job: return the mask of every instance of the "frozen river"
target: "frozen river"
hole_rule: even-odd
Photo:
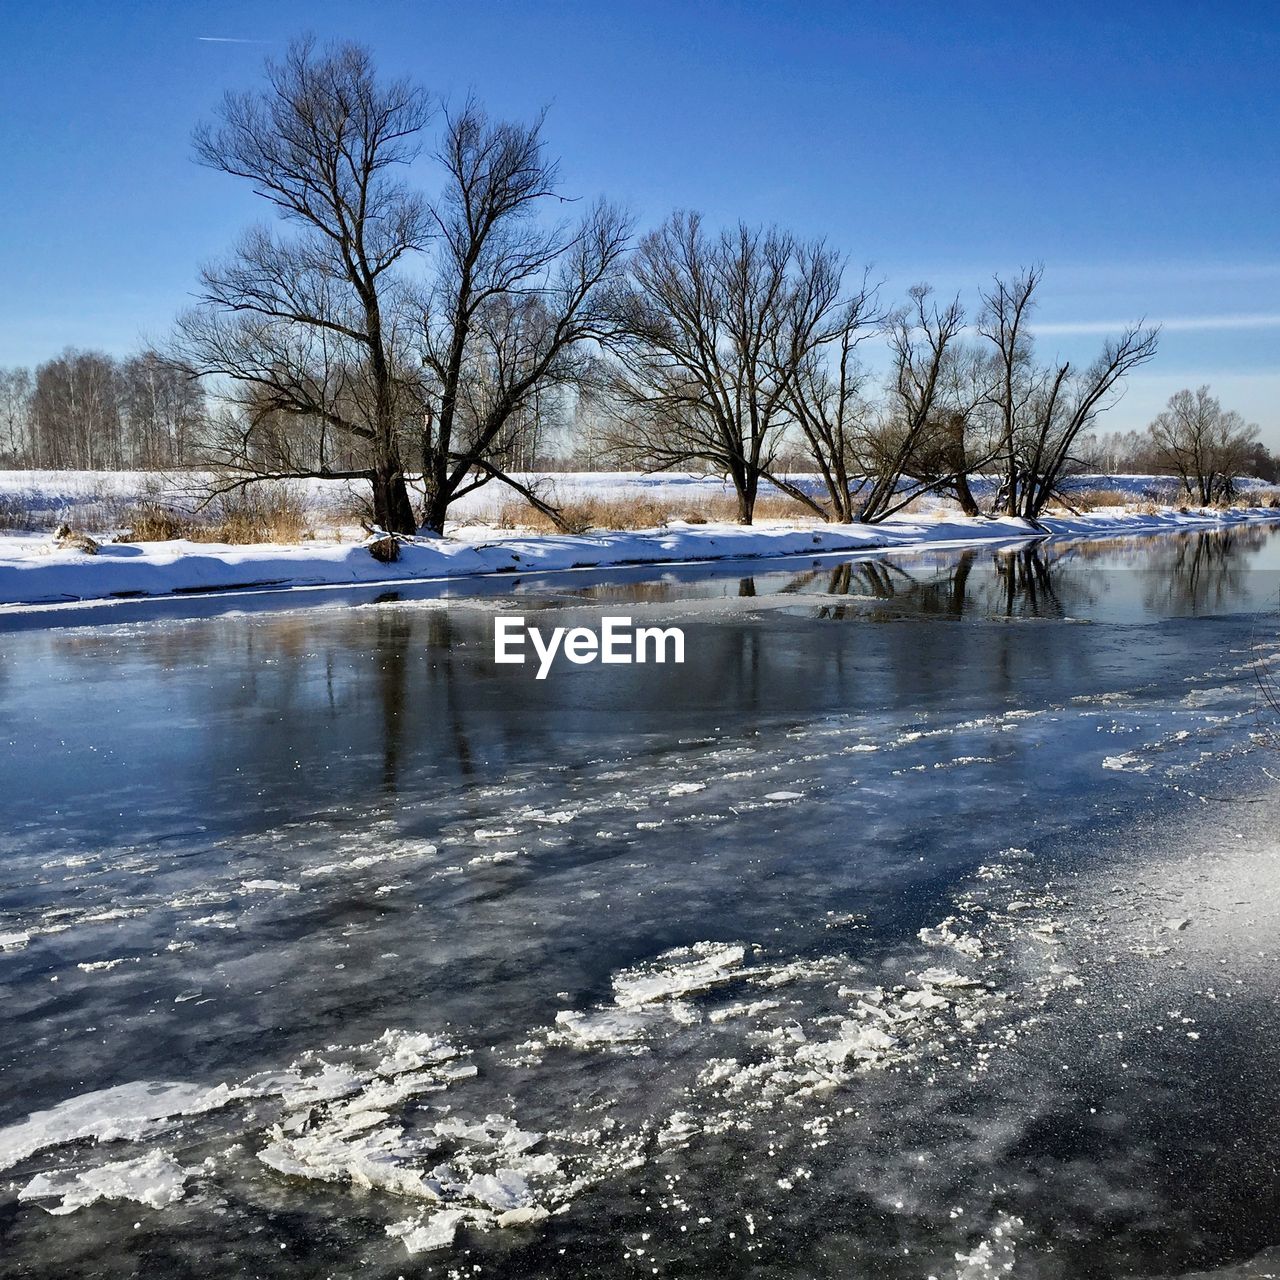
[[[1263,696],[1280,653],[1280,538],[1258,529],[999,551],[580,574],[378,596],[318,592],[87,610],[0,633],[0,1274],[7,1276],[588,1276],[919,1277],[1180,1275],[1238,1265],[1280,1243],[1276,976],[1280,889],[1272,872],[1276,717]],[[684,666],[555,667],[548,679],[492,663],[493,617],[515,611],[544,626],[589,624],[606,612],[685,628]]]

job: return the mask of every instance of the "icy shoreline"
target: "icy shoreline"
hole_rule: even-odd
[[[1079,516],[1045,518],[1041,530],[1018,518],[965,518],[950,513],[892,520],[876,526],[765,523],[752,528],[720,523],[698,525],[677,521],[662,529],[569,535],[506,533],[483,526],[463,526],[444,538],[421,537],[404,541],[398,562],[388,565],[374,561],[365,544],[317,540],[295,545],[270,544],[233,546],[182,541],[103,545],[97,555],[54,547],[47,535],[0,535],[0,609],[246,589],[375,585],[581,569],[932,549],[1004,544],[1046,537],[1089,538],[1146,535],[1232,527],[1280,521],[1280,512],[1258,509],[1222,512],[1173,510],[1143,515],[1116,509]]]

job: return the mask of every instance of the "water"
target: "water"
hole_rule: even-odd
[[[1254,531],[876,559],[574,574],[438,589],[187,601],[206,616],[179,620],[168,603],[83,611],[0,635],[0,773],[6,820],[0,878],[1,975],[0,1272],[6,1275],[482,1275],[1045,1276],[1182,1274],[1247,1258],[1277,1243],[1273,973],[1268,926],[1280,912],[1268,882],[1240,869],[1265,864],[1275,812],[1267,769],[1280,542]],[[540,626],[589,624],[605,612],[685,627],[685,665],[534,669],[491,664],[493,615],[520,611]],[[109,1088],[76,1116],[27,1117]],[[145,1082],[189,1086],[151,1100],[138,1118]],[[405,1246],[454,1233],[453,1245],[413,1254]]]

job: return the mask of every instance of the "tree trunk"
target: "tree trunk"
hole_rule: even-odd
[[[979,506],[973,495],[968,482],[967,475],[962,471],[957,474],[955,481],[955,489],[958,502],[964,515],[970,517],[974,517],[980,514]]]
[[[424,531],[438,535],[443,533],[451,496],[448,492],[448,477],[446,467],[433,457],[424,455],[424,468],[422,480],[424,493],[422,524]]]
[[[374,468],[372,479],[374,522],[387,533],[412,535],[418,531],[401,464],[395,458],[382,458]]]

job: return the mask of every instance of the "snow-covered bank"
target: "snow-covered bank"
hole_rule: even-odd
[[[364,544],[317,540],[294,545],[270,544],[235,546],[184,541],[103,545],[97,555],[55,547],[45,535],[0,535],[0,606],[12,606],[250,588],[371,584],[632,565],[819,555],[1004,543],[1042,536],[1042,531],[1015,518],[973,519],[936,512],[927,516],[903,517],[874,526],[765,523],[749,528],[728,524],[696,525],[678,521],[660,529],[557,536],[500,532],[483,526],[462,527],[443,538],[420,538],[404,543],[399,561],[388,566],[375,561]],[[1042,524],[1049,535],[1079,537],[1142,535],[1253,524],[1280,519],[1280,513],[1262,510],[1166,512],[1141,515],[1117,509],[1080,516],[1047,518]]]

